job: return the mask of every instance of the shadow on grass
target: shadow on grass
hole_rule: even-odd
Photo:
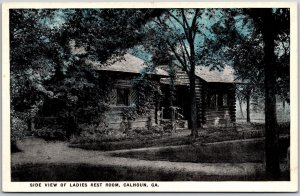
[[[107,151],[123,149],[143,148],[147,147],[160,146],[184,145],[191,144],[191,138],[187,136],[183,137],[165,138],[151,139],[147,138],[141,139],[131,139],[120,141],[99,142],[92,142],[88,143],[84,142],[80,143],[71,143],[70,142],[69,147],[78,148],[89,150],[102,150]]]
[[[12,168],[12,181],[82,181],[258,181],[269,180],[262,174],[257,174],[250,176],[220,176],[202,175],[198,173],[191,173],[180,171],[172,171],[158,170],[147,168],[131,168],[116,166],[98,166],[86,164],[76,164],[33,164],[23,165]],[[279,180],[289,180],[288,174],[286,174]]]
[[[135,150],[123,152],[116,152],[109,155],[119,157],[133,158],[145,160],[156,161],[184,162],[203,163],[264,163],[264,152],[265,144],[263,140],[258,140],[246,141],[242,141],[218,143],[205,144],[199,145],[190,145],[186,146],[170,147],[158,149],[148,149],[136,151]],[[279,157],[280,155],[281,162],[285,162],[287,155],[287,149],[289,146],[289,137],[279,139],[280,146]]]

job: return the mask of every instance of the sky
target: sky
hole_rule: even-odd
[[[225,19],[223,9],[213,9],[212,13],[207,10],[203,12],[201,16],[198,20],[199,32],[195,37],[196,49],[197,53],[200,54],[203,48],[206,44],[206,40],[215,40],[218,35],[214,33],[212,29],[213,25],[218,24],[223,27],[225,26],[224,19]],[[251,22],[246,20],[246,19],[243,15],[239,15],[234,18],[235,22],[235,27],[241,36],[245,37],[249,37],[252,31]],[[146,61],[151,61],[151,54],[146,52],[142,45],[137,45],[137,46],[129,50],[129,52],[134,54]],[[169,27],[175,31],[179,34],[184,33],[182,26],[175,19],[171,18],[166,21]],[[188,22],[191,25],[194,14],[192,11],[191,13],[187,14]],[[151,28],[157,28],[157,24],[153,22],[149,22],[146,26],[153,26]],[[171,12],[176,16],[176,11]],[[185,45],[188,46],[187,41],[185,41]],[[177,18],[181,19],[181,15]]]
[[[207,28],[201,28],[201,33],[197,34],[195,41],[198,46],[196,49],[200,50],[201,46],[205,45],[205,39],[215,39],[216,34],[212,33],[211,26],[220,21],[220,26],[223,23],[219,20],[223,20],[223,16],[222,9],[213,9],[214,12],[211,18],[205,11],[202,15],[201,19],[198,20],[199,26],[204,26]],[[54,11],[52,16],[48,18],[41,18],[40,23],[46,25],[51,28],[58,28],[62,26],[66,21],[68,16],[74,14],[74,10],[70,9],[58,9]],[[250,23],[244,23],[243,16],[235,16],[236,23],[235,25],[241,35],[248,36],[251,32],[251,27]],[[148,62],[151,62],[151,54],[145,51],[142,45],[138,45],[128,50],[128,52],[137,56]],[[168,21],[168,25],[178,32],[183,33],[182,27],[173,19]],[[188,22],[191,23],[193,13],[189,13],[191,14],[187,14]],[[47,41],[46,37],[44,41]]]

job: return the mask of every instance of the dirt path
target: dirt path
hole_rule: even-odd
[[[12,167],[22,164],[33,163],[33,164],[44,163],[77,163],[107,166],[120,166],[141,169],[151,169],[167,171],[177,171],[203,175],[217,175],[234,176],[253,175],[257,173],[261,173],[263,170],[263,164],[255,163],[241,163],[237,164],[225,163],[199,163],[179,162],[157,161],[151,161],[119,157],[113,157],[109,155],[110,151],[92,151],[74,148],[69,148],[65,142],[48,142],[38,139],[26,139],[18,143],[18,145],[24,152],[12,154]]]

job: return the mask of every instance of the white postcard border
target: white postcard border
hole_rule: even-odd
[[[298,190],[298,47],[298,36],[297,32],[298,28],[297,2],[213,2],[209,3],[199,2],[178,2],[174,3],[170,2],[136,2],[94,3],[89,2],[83,3],[58,3],[4,3],[2,6],[2,96],[2,190],[5,192],[294,192]],[[291,40],[290,51],[290,74],[291,126],[291,154],[290,158],[291,162],[291,181],[253,181],[241,182],[234,181],[194,182],[179,181],[173,182],[156,182],[160,187],[151,187],[151,182],[146,182],[150,187],[123,187],[117,188],[103,187],[99,188],[95,187],[60,187],[60,183],[73,183],[71,182],[52,182],[58,184],[57,188],[37,187],[30,187],[30,182],[11,182],[10,165],[11,167],[10,144],[10,81],[9,58],[9,22],[8,13],[9,9],[26,8],[192,8],[190,7],[209,8],[240,8],[244,7],[251,8],[274,7],[279,8],[290,8]],[[117,182],[121,185],[126,182]],[[92,182],[81,182],[90,184]]]

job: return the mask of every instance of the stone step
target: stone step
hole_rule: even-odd
[[[228,111],[229,109],[229,107],[224,107],[226,108],[220,108],[216,109],[218,108],[212,109],[208,108],[207,111],[210,112],[215,112]]]

